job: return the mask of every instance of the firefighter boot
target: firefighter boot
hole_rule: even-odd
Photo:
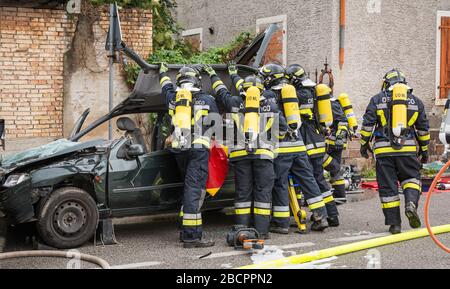
[[[312,222],[313,222],[311,226],[311,231],[321,232],[325,230],[328,226],[325,222],[322,216],[320,215],[316,212],[315,211],[311,217]]]
[[[327,218],[328,223],[329,227],[339,227],[340,223],[339,224],[339,219],[336,215],[336,217],[331,217]]]
[[[192,242],[184,241],[184,248],[187,249],[200,248],[204,248],[211,247],[215,245],[215,242],[213,241],[207,241],[203,239],[201,240],[197,240]]]
[[[391,225],[389,229],[389,232],[394,235],[402,233],[401,232],[401,225]]]
[[[421,221],[419,216],[417,212],[417,209],[413,202],[409,202],[406,206],[406,208],[405,213],[409,221],[411,228],[416,229],[421,227]]]

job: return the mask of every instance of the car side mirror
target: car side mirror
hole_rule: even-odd
[[[126,154],[129,159],[137,158],[145,154],[145,150],[143,146],[144,145],[138,144],[132,144],[134,145],[130,145],[126,150]]]

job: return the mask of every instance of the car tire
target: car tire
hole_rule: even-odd
[[[38,212],[37,229],[40,236],[45,243],[53,247],[60,249],[67,249],[79,247],[93,237],[97,227],[99,219],[99,214],[95,200],[85,191],[81,189],[73,187],[66,187],[58,189],[53,192],[41,202]]]

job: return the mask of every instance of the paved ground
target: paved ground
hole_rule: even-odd
[[[124,268],[229,268],[252,264],[251,254],[241,254],[226,246],[225,235],[232,224],[233,217],[221,212],[211,212],[204,215],[204,222],[206,226],[207,237],[215,239],[218,244],[212,249],[184,250],[178,240],[174,216],[167,216],[155,218],[140,218],[116,220],[116,235],[120,244],[113,246],[100,246],[94,247],[92,242],[79,250],[84,253],[92,254],[106,259],[112,266],[118,266]],[[312,233],[308,235],[300,235],[293,232],[287,236],[273,235],[267,244],[282,249],[285,256],[313,251],[336,246],[378,236],[387,235],[378,199],[374,194],[372,198],[349,204],[340,207],[342,227],[330,229],[323,233]],[[422,239],[378,248],[375,254],[379,254],[380,268],[450,268],[450,255],[446,254],[435,246],[429,238]],[[315,268],[368,268],[368,250],[343,256],[333,258],[315,266]],[[0,268],[66,268],[68,261],[42,258],[31,258],[0,262]],[[433,197],[432,221],[434,225],[450,224],[450,194],[443,194]],[[7,250],[27,249],[30,245],[24,242],[23,237],[12,242],[8,240]],[[450,245],[450,234],[440,236],[442,241]],[[198,257],[211,253],[209,257],[201,259]],[[82,267],[92,267],[91,265],[82,263]],[[404,225],[405,230],[409,230],[406,221]]]

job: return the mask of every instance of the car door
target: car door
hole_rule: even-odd
[[[181,200],[183,186],[176,162],[173,154],[166,150],[162,150],[149,153],[134,159],[128,159],[124,157],[122,152],[128,144],[129,140],[125,140],[112,149],[110,154],[108,179],[109,195],[109,202],[115,216],[119,216],[149,214],[166,211],[178,210],[179,204]]]

